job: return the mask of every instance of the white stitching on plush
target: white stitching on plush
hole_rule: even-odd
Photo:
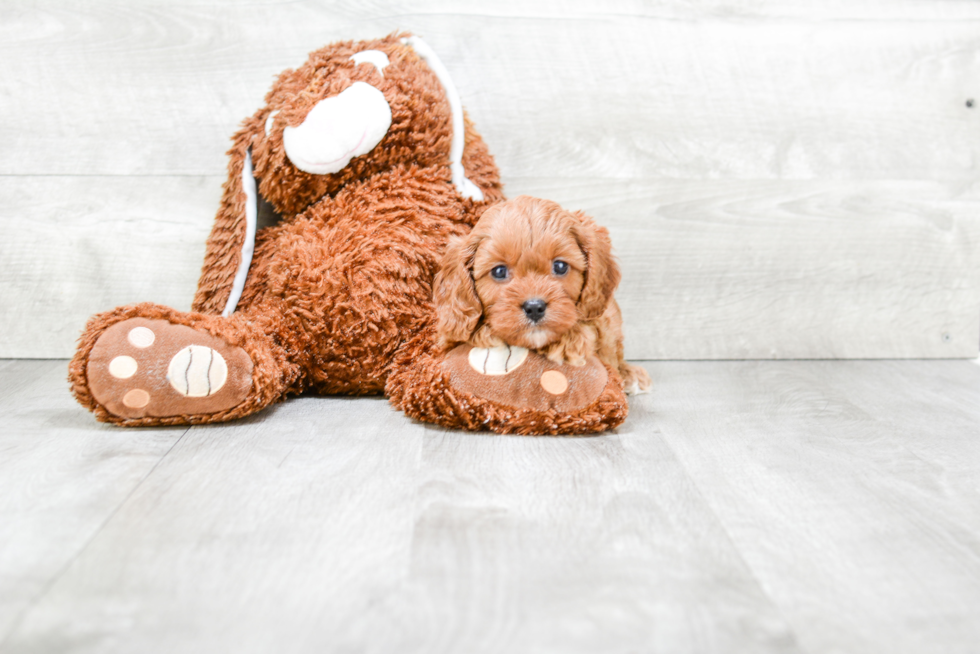
[[[390,62],[386,54],[378,50],[366,50],[357,53],[351,56],[349,60],[353,60],[356,66],[362,63],[369,63],[375,66],[383,78],[384,76],[384,68],[388,66]]]
[[[257,193],[250,150],[246,150],[241,179],[242,189],[246,196],[245,212],[246,226],[246,233],[242,247],[240,263],[236,273],[228,300],[221,315],[226,318],[234,312],[243,290],[254,251],[257,215]]]
[[[265,125],[265,133],[268,137],[271,133],[274,122],[274,118],[279,112],[279,110],[273,110],[269,115],[266,120]]]
[[[450,165],[452,173],[452,180],[461,196],[483,202],[484,197],[481,189],[469,180],[466,176],[461,161],[464,148],[465,128],[461,102],[456,88],[447,70],[436,54],[423,40],[416,36],[403,38],[402,42],[412,47],[427,63],[436,75],[443,86],[452,111],[452,121],[453,133],[450,154]]]

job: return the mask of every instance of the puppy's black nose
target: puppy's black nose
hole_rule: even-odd
[[[544,300],[538,299],[531,299],[526,301],[522,304],[522,308],[526,315],[532,322],[536,323],[543,319],[547,308],[547,304]]]

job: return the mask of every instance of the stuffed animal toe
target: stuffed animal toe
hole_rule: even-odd
[[[577,435],[601,432],[617,427],[627,417],[628,407],[619,376],[595,357],[589,357],[584,365],[557,364],[532,351],[514,345],[485,349],[463,344],[443,355],[427,352],[401,363],[389,377],[386,389],[392,404],[414,418],[447,427],[471,430],[487,430],[507,434],[538,435]]]
[[[70,379],[75,398],[95,412],[102,420],[131,426],[215,422],[243,416],[263,408],[276,398],[268,392],[275,384],[258,384],[254,378],[276,373],[261,338],[235,321],[213,316],[181,312],[162,306],[146,303],[121,308],[93,317],[80,341],[79,349],[70,366]]]

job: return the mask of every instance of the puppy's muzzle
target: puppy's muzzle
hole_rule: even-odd
[[[542,299],[535,298],[526,301],[522,304],[522,308],[526,316],[534,323],[538,323],[544,318],[548,304]]]

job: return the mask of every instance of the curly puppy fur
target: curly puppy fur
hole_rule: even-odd
[[[623,359],[622,314],[612,294],[620,281],[620,270],[612,254],[608,231],[581,212],[568,212],[554,202],[525,195],[495,205],[484,213],[469,235],[450,241],[434,285],[434,299],[437,315],[437,339],[444,351],[464,342],[480,348],[511,344],[540,352],[555,362],[581,366],[593,354],[618,373],[627,392],[642,392],[650,389],[650,378],[644,369],[629,365]]]

